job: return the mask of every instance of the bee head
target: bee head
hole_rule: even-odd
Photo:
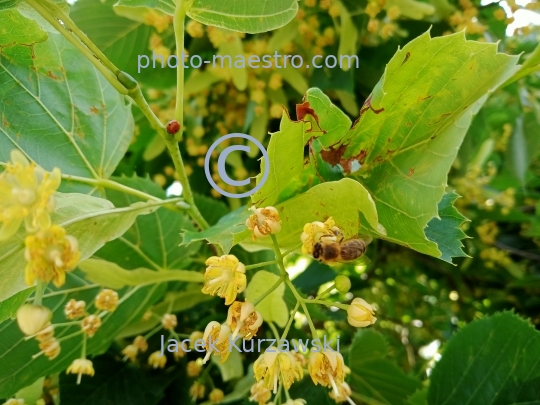
[[[321,256],[323,252],[323,248],[321,242],[320,244],[319,242],[314,244],[313,250],[312,254],[315,259],[317,259]]]

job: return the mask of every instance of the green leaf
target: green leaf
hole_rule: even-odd
[[[11,102],[0,104],[0,112],[3,122],[0,132],[0,162],[7,162],[12,149],[17,148],[48,171],[57,166],[66,174],[95,178],[109,177],[128,148],[133,132],[133,120],[130,107],[124,99],[80,53],[59,34],[49,33],[48,41],[36,43],[32,46],[15,45],[3,48],[0,64],[0,98]]]
[[[195,228],[187,214],[180,212],[174,212],[161,208],[150,215],[138,218],[133,226],[119,238],[107,244],[101,249],[94,256],[117,264],[124,269],[149,268],[157,270],[186,268],[191,256],[199,250],[200,244],[194,244],[188,247],[180,246],[182,239],[180,234],[181,230],[194,230]],[[145,192],[156,197],[166,199],[165,192],[155,183],[149,179],[120,177],[113,179],[122,184]],[[115,191],[107,190],[107,197],[118,207],[128,206],[133,203],[140,200],[136,197]]]
[[[464,222],[469,221],[453,205],[459,196],[455,192],[451,192],[444,195],[438,206],[439,212],[439,218],[433,218],[428,224],[425,230],[426,237],[437,244],[442,254],[439,259],[452,263],[452,257],[469,257],[462,249],[463,245],[461,240],[467,237],[460,227]]]
[[[472,322],[465,327],[452,338],[445,348],[441,359],[436,365],[431,376],[428,399],[430,405],[454,404],[496,405],[517,404],[537,404],[540,397],[540,361],[540,333],[528,322],[509,312],[504,312]]]
[[[274,52],[282,49],[285,45],[290,43],[297,37],[298,33],[298,26],[299,24],[297,20],[292,20],[286,25],[273,32],[271,37],[268,42],[267,46],[269,53],[273,54]]]
[[[246,207],[242,207],[222,217],[214,226],[213,226],[201,232],[196,232],[187,230],[182,233],[183,237],[182,245],[189,245],[197,241],[207,240],[210,244],[219,244],[227,254],[232,247],[248,237],[250,233],[247,229],[245,223],[250,214]]]
[[[15,319],[16,314],[18,308],[22,305],[35,289],[34,287],[30,287],[20,291],[6,300],[0,302],[0,323],[9,318]]]
[[[412,0],[390,0],[386,3],[385,8],[387,9],[393,6],[397,6],[400,10],[400,14],[406,17],[417,20],[421,20],[435,13],[436,9],[433,5],[423,2]]]
[[[104,1],[96,0],[78,0],[73,6],[70,14],[71,18],[77,25],[111,61],[121,70],[138,79],[140,78],[137,67],[138,55],[146,55],[148,51],[148,44],[153,30],[151,26],[145,24],[141,21],[136,21],[120,16],[117,9],[112,7],[115,1],[111,0]]]
[[[7,367],[0,367],[0,397],[9,398],[20,389],[32,383],[39,377],[53,374],[66,369],[74,359],[81,357],[82,341],[82,334],[61,341],[61,351],[58,357],[52,361],[42,355],[32,360],[32,355],[39,352],[38,343],[35,339],[25,340],[15,320],[6,320],[0,326],[2,337],[0,341],[0,362]],[[133,321],[141,318],[148,308],[163,295],[163,285],[157,284],[118,292],[121,302],[115,311],[106,315],[102,319],[102,325],[93,338],[88,339],[87,350],[88,355],[104,351],[110,344],[118,332]],[[53,310],[53,316],[52,323],[62,323],[67,321],[63,312],[65,304],[71,299],[82,300],[91,303],[101,288],[87,283],[74,273],[69,273],[61,292],[54,288],[46,292],[43,304]],[[81,329],[79,325],[55,328],[55,338],[71,335]]]
[[[236,31],[248,33],[257,33],[269,31],[279,28],[285,25],[294,18],[298,10],[298,0],[260,0],[256,2],[249,0],[230,0],[226,1],[218,0],[195,0],[187,13],[189,17],[206,25],[210,25]]]
[[[68,194],[56,193],[56,209],[51,216],[52,222],[64,227],[68,234],[77,238],[82,261],[91,256],[108,241],[118,238],[133,224],[137,216],[152,213],[160,206],[155,203],[139,203],[123,208],[116,208],[107,200],[80,194]],[[0,303],[15,294],[28,288],[24,280],[24,271],[26,263],[24,256],[24,240],[26,233],[23,226],[12,240],[0,243]]]
[[[349,366],[351,370],[350,385],[353,390],[353,399],[357,398],[365,402],[372,399],[376,404],[407,405],[406,398],[415,392],[420,386],[420,381],[415,378],[404,373],[392,362],[387,359],[387,346],[382,334],[370,329],[364,329],[358,331],[353,341],[349,355]]]
[[[0,11],[0,47],[20,45],[32,46],[33,45],[46,40],[48,36],[46,32],[42,30],[36,22],[28,19],[21,15],[20,11],[16,9],[6,10]],[[3,8],[2,4],[6,4],[1,2],[0,3],[0,10]]]
[[[135,7],[156,9],[160,10],[170,15],[174,15],[175,11],[175,4],[173,0],[120,0],[114,5],[117,7]]]
[[[266,322],[273,322],[281,327],[285,327],[289,316],[289,311],[283,297],[285,290],[285,283],[282,283],[270,294],[257,304],[256,308],[261,314]],[[253,302],[264,293],[273,285],[278,281],[280,277],[274,274],[264,270],[260,270],[255,273],[247,287],[245,294],[246,300]]]
[[[251,33],[259,33],[273,30],[284,26],[293,19],[298,10],[298,0],[262,0],[255,2],[248,0],[231,0],[227,1],[217,0],[195,0],[186,13],[189,17],[203,24],[240,32]],[[116,6],[156,8],[170,15],[174,15],[175,5],[173,0],[120,0]]]
[[[20,390],[15,394],[15,398],[19,399],[23,399],[25,404],[35,404],[41,397],[43,393],[44,377],[40,377],[33,383],[25,387]]]
[[[331,165],[340,167],[365,186],[375,201],[380,222],[389,233],[380,237],[409,247],[423,253],[437,257],[443,256],[436,243],[425,237],[424,230],[429,222],[438,215],[438,205],[444,194],[449,170],[471,121],[472,115],[476,113],[489,94],[508,78],[515,70],[517,57],[496,53],[497,45],[464,40],[464,34],[460,33],[431,39],[427,32],[415,39],[398,51],[387,65],[384,75],[364,105],[360,119],[348,130],[347,119],[319,90],[311,89],[305,98],[317,116],[319,126],[327,133],[317,138],[324,150],[323,158]],[[473,79],[475,86],[469,85]],[[418,72],[430,72],[425,75]]]
[[[229,356],[223,364],[216,356],[212,356],[211,360],[214,364],[218,366],[223,380],[225,382],[242,377],[244,374],[244,370],[241,356],[239,351],[232,348]]]
[[[171,281],[178,281],[200,283],[204,282],[204,278],[202,274],[194,271],[177,270],[163,271],[154,271],[147,269],[141,268],[133,270],[126,270],[114,263],[98,259],[87,259],[78,266],[85,274],[86,279],[107,288],[118,289],[128,286],[134,286],[151,283]]]
[[[22,0],[0,0],[0,10],[8,9],[12,9],[22,2]]]

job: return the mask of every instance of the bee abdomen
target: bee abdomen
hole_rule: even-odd
[[[363,255],[366,251],[367,245],[364,241],[357,239],[353,239],[343,243],[341,249],[341,256],[343,260],[350,261],[357,259]]]

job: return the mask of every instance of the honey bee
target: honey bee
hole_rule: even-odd
[[[373,239],[369,236],[362,236],[344,240],[344,237],[338,228],[334,227],[332,231],[335,235],[324,235],[320,237],[320,241],[314,244],[312,255],[316,259],[321,262],[328,263],[340,263],[356,261],[362,257],[366,251],[368,245]]]

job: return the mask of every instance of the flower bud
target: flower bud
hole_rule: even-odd
[[[133,344],[136,348],[142,352],[144,352],[148,349],[148,345],[147,341],[144,336],[140,335],[134,339]]]
[[[119,297],[117,292],[109,289],[105,289],[100,291],[95,300],[95,306],[100,310],[112,312],[117,308],[118,302]]]
[[[124,360],[128,359],[132,361],[135,361],[137,355],[139,350],[135,345],[131,344],[129,345],[128,345],[122,350],[122,354],[124,354]]]
[[[164,314],[161,321],[163,328],[167,330],[174,330],[174,329],[177,325],[177,317],[173,314]]]
[[[77,301],[74,299],[70,299],[66,305],[65,304],[64,312],[65,314],[67,319],[73,320],[81,317],[84,316],[85,312],[86,302],[81,300]]]
[[[160,368],[164,368],[166,364],[167,358],[165,355],[161,355],[160,351],[156,351],[151,354],[148,359],[148,364],[154,368],[155,369]]]
[[[91,315],[84,318],[81,326],[83,330],[89,337],[93,337],[94,335],[100,327],[102,323],[101,318],[98,318],[100,317],[93,315]]]
[[[17,320],[19,327],[24,334],[28,336],[34,335],[42,330],[49,324],[52,317],[52,313],[50,309],[41,305],[25,304],[18,309],[17,314]]]
[[[359,328],[368,326],[375,323],[377,319],[374,315],[374,308],[363,299],[361,298],[355,298],[347,310],[348,318],[348,322],[353,326]]]
[[[202,399],[204,396],[205,390],[205,386],[202,384],[198,382],[194,382],[189,391],[191,397],[194,403],[197,399]]]
[[[219,403],[223,400],[224,396],[224,392],[221,390],[216,388],[212,390],[209,395],[209,400],[214,403]]]
[[[350,290],[351,286],[351,283],[350,278],[344,275],[339,275],[334,279],[335,287],[338,291],[342,293],[346,293]]]
[[[189,361],[186,368],[187,374],[190,377],[198,377],[201,371],[201,366],[195,361]]]
[[[53,360],[55,358],[60,354],[61,348],[59,343],[57,339],[53,337],[40,343],[39,347],[43,352],[49,359],[49,360]]]

